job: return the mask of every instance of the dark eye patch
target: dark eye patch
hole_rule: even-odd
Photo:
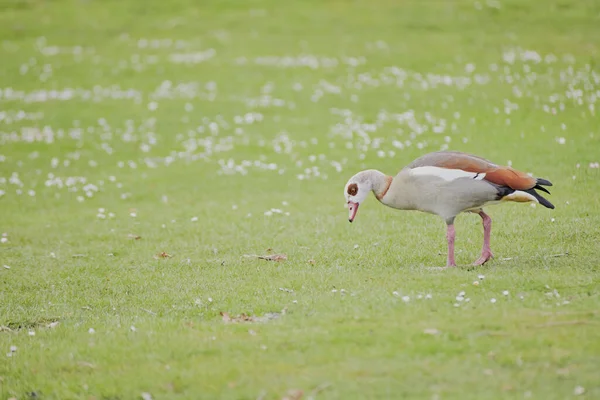
[[[358,192],[358,187],[356,183],[353,183],[349,185],[347,189],[347,193],[351,196],[355,196]]]

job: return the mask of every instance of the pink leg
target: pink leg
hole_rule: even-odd
[[[448,246],[447,267],[456,267],[456,264],[454,256],[455,229],[453,224],[448,224],[447,227],[447,240]]]
[[[475,261],[472,265],[482,265],[492,258],[493,256],[490,246],[490,242],[492,221],[490,217],[485,213],[484,213],[482,209],[479,213],[480,217],[481,216],[484,229],[484,241],[482,251],[480,258]]]

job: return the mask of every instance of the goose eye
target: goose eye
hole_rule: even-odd
[[[358,192],[358,187],[356,183],[353,183],[349,185],[347,189],[347,193],[351,196],[355,196]]]

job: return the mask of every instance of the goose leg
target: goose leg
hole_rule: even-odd
[[[478,214],[481,216],[484,230],[484,239],[482,251],[481,256],[472,264],[477,266],[482,265],[492,258],[493,256],[490,246],[490,242],[492,221],[490,216],[486,214],[483,210],[480,210]]]
[[[447,223],[447,232],[446,236],[448,245],[447,266],[448,267],[456,267],[456,264],[454,254],[455,231],[455,229],[453,223],[449,223],[448,225]]]

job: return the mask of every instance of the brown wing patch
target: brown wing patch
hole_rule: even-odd
[[[528,190],[532,188],[536,185],[536,179],[523,172],[508,167],[504,167],[488,172],[485,177],[485,180],[499,185],[506,186],[516,190]]]
[[[414,161],[410,166],[412,168],[423,166],[433,166],[450,169],[458,169],[469,172],[476,173],[485,173],[485,180],[501,186],[506,186],[516,190],[527,190],[533,188],[536,184],[536,179],[520,171],[507,167],[499,166],[483,158],[466,153],[442,151],[438,152],[430,153]]]
[[[444,168],[453,169],[460,169],[468,172],[479,173],[485,173],[486,175],[484,179],[488,181],[502,186],[506,186],[516,190],[527,190],[532,188],[536,185],[536,180],[527,174],[509,167],[498,166],[489,162],[486,160],[468,156],[457,156],[453,157],[449,157],[441,161],[439,166]]]
[[[501,186],[506,186],[516,190],[527,190],[533,188],[536,184],[536,179],[523,172],[507,167],[501,167],[489,168],[482,170],[479,166],[471,165],[463,165],[462,170],[469,172],[480,173],[485,173],[484,181],[485,180]],[[451,167],[444,166],[444,168],[449,168]]]
[[[349,185],[347,189],[347,193],[351,196],[355,196],[358,192],[358,187],[356,183],[353,183]]]

